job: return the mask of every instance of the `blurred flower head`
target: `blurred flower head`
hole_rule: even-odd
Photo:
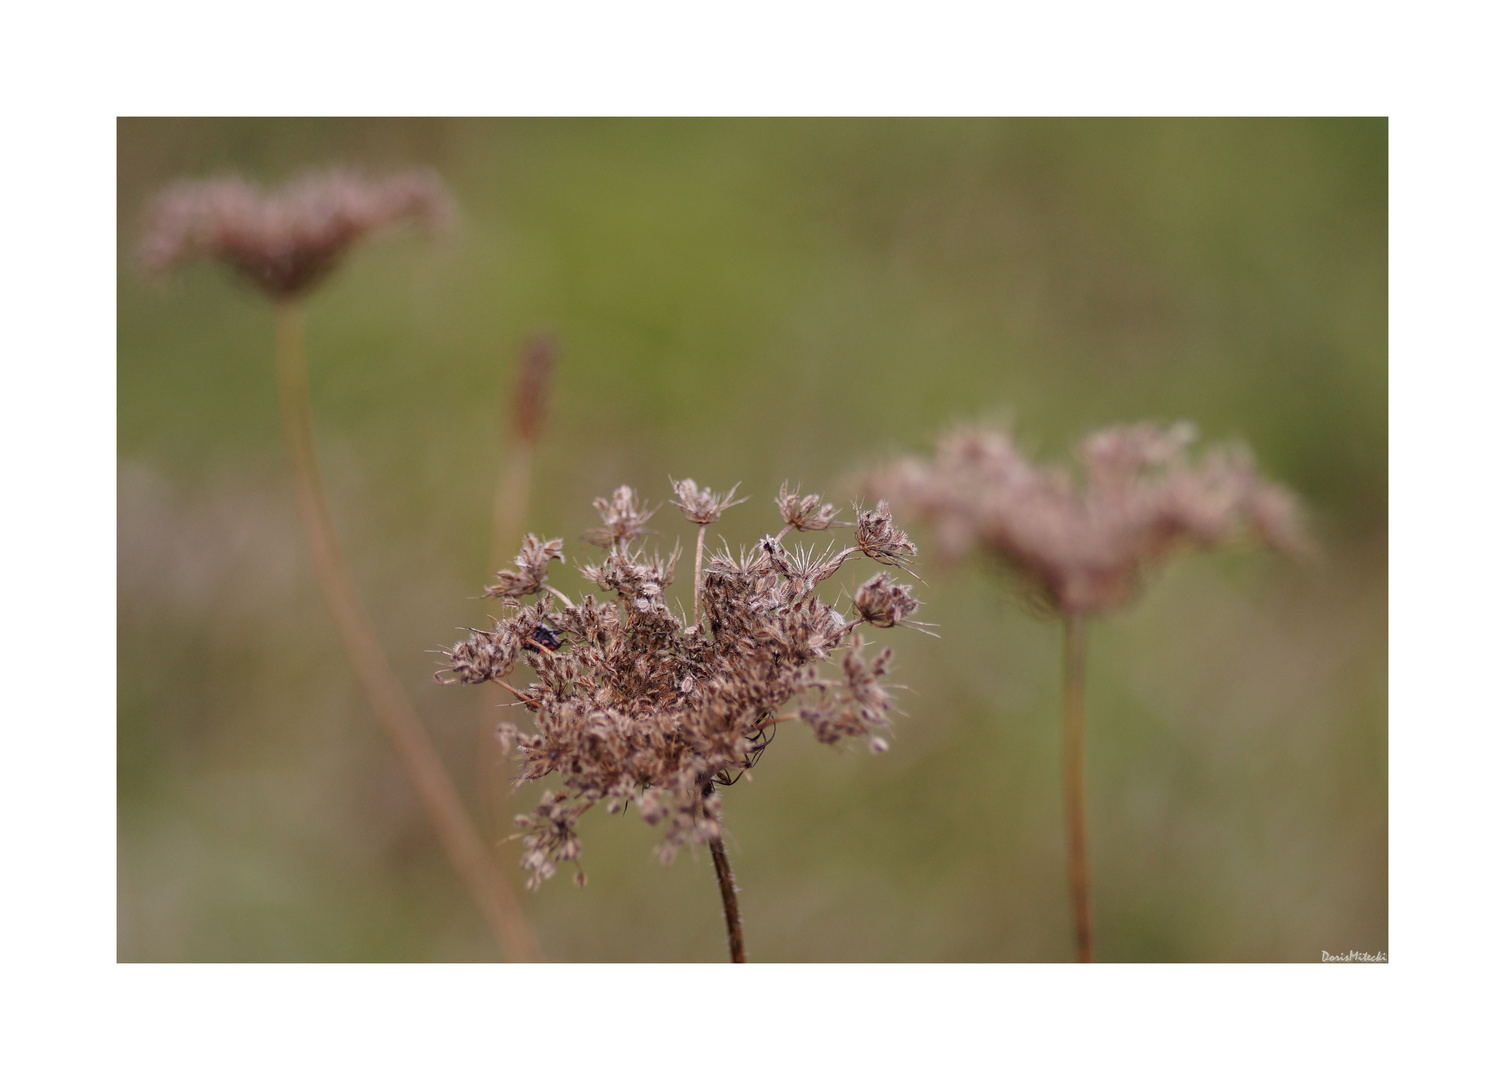
[[[514,383],[513,400],[513,433],[519,441],[531,445],[537,442],[542,426],[559,350],[558,342],[551,334],[536,333],[530,336],[523,349]]]
[[[557,775],[561,789],[547,793],[533,815],[520,818],[531,888],[580,853],[575,827],[580,815],[600,801],[614,814],[634,802],[646,822],[666,826],[660,850],[666,861],[687,841],[707,842],[720,836],[718,787],[732,782],[755,763],[779,723],[792,720],[808,724],[821,743],[859,737],[881,752],[890,702],[884,683],[891,655],[887,650],[865,658],[858,628],[906,625],[918,602],[882,573],[862,587],[845,615],[816,593],[815,588],[850,559],[868,554],[859,543],[837,550],[789,552],[768,535],[751,552],[714,554],[699,587],[704,626],[671,611],[665,596],[679,549],[665,560],[633,545],[647,515],[630,487],[595,502],[605,525],[594,537],[607,549],[602,562],[581,568],[588,580],[615,600],[569,602],[544,581],[552,560],[561,558],[562,541],[527,537],[515,571],[504,571],[489,594],[502,598],[512,612],[447,650],[449,678],[468,683],[503,682],[524,659],[535,669],[536,682],[516,692],[535,719],[533,733],[502,723],[499,737],[523,759],[519,783]],[[732,506],[731,495],[706,492],[688,480],[675,483],[676,502],[694,523]],[[867,513],[867,529],[894,544],[885,508]],[[523,598],[546,590],[550,594],[530,605]]]
[[[175,184],[159,194],[150,205],[140,248],[141,263],[152,273],[166,273],[182,263],[199,258],[217,259],[239,270],[274,299],[300,295],[324,278],[352,244],[376,230],[409,219],[432,231],[445,227],[453,217],[452,203],[442,182],[429,170],[414,170],[377,179],[341,169],[307,174],[270,193],[236,176]]]
[[[1188,451],[1196,431],[1185,423],[1168,427],[1146,424],[1108,428],[1088,436],[1077,448],[1079,480],[1069,468],[1040,466],[1027,458],[1005,430],[963,429],[942,438],[934,458],[905,457],[869,476],[868,486],[931,525],[941,558],[953,561],[973,549],[989,553],[1015,571],[1032,595],[1053,611],[1090,614],[1120,606],[1136,597],[1145,570],[1184,546],[1210,547],[1244,534],[1288,554],[1305,551],[1307,543],[1293,495],[1262,477],[1248,452],[1238,447],[1213,447],[1194,460]]]

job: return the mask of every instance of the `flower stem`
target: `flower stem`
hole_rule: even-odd
[[[693,626],[700,627],[699,611],[703,548],[706,529],[706,525],[701,523],[698,533],[696,551],[694,580],[693,617]]]
[[[710,841],[710,846],[721,894],[726,919],[731,960],[735,963],[746,963],[746,958],[733,874],[721,838]]]
[[[341,552],[318,470],[307,376],[302,309],[295,299],[279,303],[276,310],[276,346],[278,378],[285,432],[297,501],[312,550],[320,586],[346,652],[372,706],[386,730],[452,862],[487,921],[504,956],[513,961],[536,961],[542,958],[521,909],[504,876],[482,842],[434,746],[396,676],[392,673],[380,644],[365,615]]]
[[[720,833],[709,844],[720,891],[726,920],[731,963],[745,963],[746,959],[734,878]],[[706,794],[710,794],[714,785],[707,785]]]
[[[1085,816],[1085,789],[1083,755],[1083,721],[1086,618],[1080,613],[1068,613],[1065,617],[1064,725],[1063,742],[1064,779],[1069,857],[1069,872],[1078,962],[1091,962],[1093,958]]]

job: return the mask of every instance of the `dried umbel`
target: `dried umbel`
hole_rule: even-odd
[[[452,215],[451,201],[439,178],[425,169],[375,179],[342,169],[304,175],[271,194],[238,177],[179,183],[162,192],[151,205],[139,257],[147,269],[160,274],[196,257],[217,259],[241,271],[270,296],[279,299],[300,295],[322,279],[351,245],[369,233],[408,219],[432,230],[446,226]]]
[[[1077,449],[1083,482],[1077,483],[1068,469],[1037,466],[1022,454],[1008,433],[995,430],[961,430],[942,439],[934,459],[905,458],[870,477],[869,486],[931,525],[942,557],[953,560],[973,548],[992,554],[1011,567],[1046,606],[1062,612],[1094,613],[1120,606],[1135,597],[1144,571],[1182,546],[1210,547],[1244,534],[1283,551],[1301,551],[1305,542],[1292,495],[1261,477],[1247,451],[1216,446],[1194,461],[1187,452],[1195,436],[1191,425],[1137,425],[1105,429],[1086,438]]]
[[[709,842],[721,865],[718,789],[754,765],[778,724],[793,720],[808,724],[822,743],[865,738],[876,752],[886,748],[888,650],[865,656],[859,628],[902,625],[917,608],[909,587],[880,574],[860,588],[850,611],[843,613],[815,591],[849,559],[915,550],[882,509],[863,513],[871,552],[859,544],[819,552],[785,549],[779,537],[765,536],[751,552],[713,554],[697,589],[697,619],[672,612],[665,598],[679,549],[665,559],[644,552],[636,539],[649,515],[630,487],[595,502],[604,526],[590,536],[606,553],[582,571],[597,589],[616,595],[604,602],[590,595],[577,602],[544,581],[552,559],[562,558],[562,543],[527,537],[515,571],[504,571],[489,594],[502,598],[511,610],[489,630],[475,630],[448,651],[448,680],[506,685],[535,717],[533,733],[502,723],[499,737],[522,758],[521,782],[556,775],[560,788],[546,795],[533,815],[520,818],[532,888],[580,853],[575,824],[587,809],[601,802],[613,814],[634,803],[645,821],[665,827],[660,851],[666,862],[687,841]],[[675,483],[675,503],[700,527],[732,504],[730,496],[706,492],[687,480]],[[532,665],[537,680],[516,689],[507,680],[523,660]]]
[[[1216,447],[1195,460],[1187,453],[1195,431],[1185,423],[1166,428],[1144,424],[1107,429],[1087,437],[1078,448],[1081,483],[1067,469],[1040,467],[1026,458],[1005,431],[965,429],[942,439],[934,459],[905,458],[869,478],[869,486],[930,523],[944,558],[955,559],[975,548],[987,552],[1014,570],[1040,605],[1061,617],[1064,625],[1063,764],[1070,883],[1078,960],[1093,959],[1085,811],[1084,730],[1085,645],[1087,617],[1125,604],[1137,594],[1145,570],[1185,545],[1208,547],[1245,534],[1283,551],[1298,551],[1306,546],[1292,495],[1261,477],[1246,451]],[[891,594],[889,582],[875,579],[858,592],[857,603],[874,625],[907,615],[905,601]],[[859,514],[859,528],[875,558],[903,558],[903,544],[884,536],[884,521],[870,524]]]

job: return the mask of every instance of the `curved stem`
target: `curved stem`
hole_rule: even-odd
[[[720,891],[726,920],[731,963],[745,963],[746,959],[734,878],[722,839],[719,835],[709,845]],[[707,793],[713,788],[708,784]]]
[[[518,902],[500,870],[482,842],[434,746],[392,669],[365,615],[341,552],[318,469],[308,387],[301,306],[294,300],[278,303],[276,315],[277,370],[284,425],[297,501],[315,561],[320,586],[346,652],[372,706],[386,730],[452,862],[490,926],[504,956],[515,961],[538,961],[541,957]]]
[[[1085,655],[1085,617],[1079,613],[1068,613],[1065,618],[1065,641],[1063,762],[1069,857],[1069,872],[1078,962],[1090,962],[1093,958],[1092,936],[1089,901],[1090,892],[1086,842],[1083,730]]]

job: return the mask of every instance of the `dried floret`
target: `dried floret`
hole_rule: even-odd
[[[548,644],[551,638],[557,639],[554,631],[542,622],[550,600],[546,600],[534,606],[525,607],[515,616],[498,620],[491,631],[470,629],[468,639],[457,643],[443,653],[449,661],[449,669],[463,683],[481,683],[505,679],[515,667],[524,652],[538,652],[545,648],[552,650],[556,646]]]
[[[819,494],[800,495],[797,488],[791,493],[786,482],[780,489],[776,502],[787,527],[802,531],[819,531],[828,529],[834,521],[836,513],[835,507],[829,503],[822,503]]]
[[[897,583],[886,573],[879,573],[860,587],[854,598],[854,607],[865,622],[876,627],[892,627],[902,622],[918,608],[919,602],[911,596],[911,586]]]
[[[705,525],[717,522],[724,510],[748,500],[734,498],[738,484],[734,484],[726,494],[719,494],[709,489],[700,489],[692,479],[674,481],[670,478],[675,495],[670,503],[681,508],[689,522]]]
[[[857,517],[856,543],[862,553],[878,562],[902,568],[917,552],[916,545],[908,539],[907,535],[893,524],[889,503],[885,500],[880,499],[875,510],[867,511],[855,506]]]
[[[647,522],[655,511],[651,511],[638,501],[635,493],[631,487],[624,485],[616,490],[610,498],[599,497],[594,500],[594,505],[603,520],[603,527],[587,534],[587,541],[600,546],[622,545],[645,531]]]
[[[515,571],[503,570],[497,573],[498,584],[486,588],[486,595],[501,598],[522,598],[538,592],[544,588],[548,565],[553,560],[563,561],[563,539],[540,541],[531,533],[525,537],[522,549],[514,561],[519,569]]]

